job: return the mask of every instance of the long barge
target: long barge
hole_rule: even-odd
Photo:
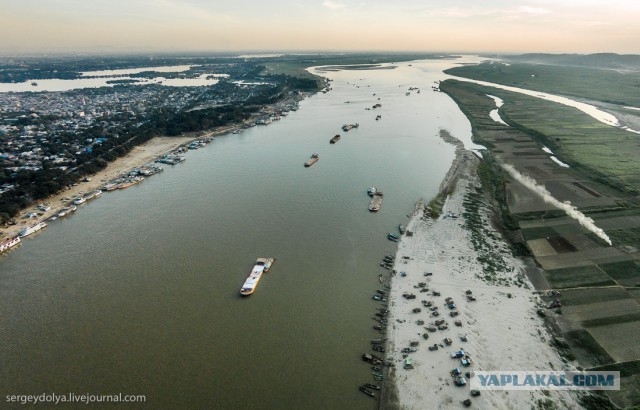
[[[315,153],[311,155],[311,157],[304,165],[305,167],[309,167],[314,164],[319,160],[319,155]]]
[[[44,222],[41,222],[36,224],[29,227],[25,228],[19,233],[19,237],[25,237],[34,233],[46,227],[48,225]]]
[[[274,258],[258,258],[254,267],[241,288],[240,293],[243,296],[247,296],[253,294],[263,274],[264,273],[268,272],[275,260]]]

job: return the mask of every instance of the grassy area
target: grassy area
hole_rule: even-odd
[[[615,285],[615,283],[612,279],[596,266],[592,265],[582,267],[574,267],[550,270],[545,271],[545,276],[552,287],[558,289],[580,287]]]
[[[627,260],[629,261],[623,261],[599,265],[601,269],[602,269],[614,279],[622,279],[631,278],[635,277],[640,276],[640,263],[636,261]]]
[[[525,240],[530,240],[543,238],[555,236],[557,235],[556,231],[552,227],[546,226],[542,226],[540,227],[534,227],[530,228],[522,229],[522,233]]]
[[[584,67],[565,67],[554,65],[515,63],[508,65],[497,63],[485,63],[473,66],[461,66],[450,69],[445,72],[453,75],[496,83],[511,86],[579,98],[626,106],[640,107],[640,72],[620,72],[613,70],[600,69]]]
[[[440,85],[440,89],[453,96],[470,120],[474,128],[486,131],[473,133],[479,143],[483,143],[491,147],[495,146],[492,140],[483,136],[487,130],[495,129],[498,125],[490,119],[488,113],[494,107],[493,102],[486,94],[494,95],[503,99],[505,103],[500,109],[500,116],[511,125],[513,129],[503,129],[502,133],[507,136],[519,131],[541,144],[551,148],[558,158],[602,187],[614,187],[619,190],[625,190],[634,195],[640,192],[640,184],[638,180],[640,173],[640,161],[635,160],[640,156],[640,146],[637,142],[637,134],[603,124],[576,109],[525,95],[453,80],[447,80]]]
[[[591,362],[596,366],[614,363],[615,362],[612,358],[589,333],[588,330],[580,329],[567,332],[564,334],[564,338],[571,347],[573,352],[575,352],[578,359],[582,362]]]
[[[604,318],[587,320],[582,322],[583,326],[587,328],[590,328],[602,326],[607,326],[616,324],[632,322],[636,321],[640,321],[640,313],[631,313],[633,314],[628,314],[616,316],[612,316]]]
[[[509,268],[503,256],[504,252],[510,250],[501,248],[495,244],[499,239],[492,229],[489,229],[490,225],[485,212],[486,202],[485,192],[481,189],[474,191],[467,193],[463,201],[464,210],[463,215],[465,219],[465,228],[470,232],[470,240],[474,248],[478,255],[477,260],[483,265],[483,272],[477,276],[487,282],[508,286],[513,284],[517,286],[523,286],[524,284],[520,279],[514,280],[504,276],[503,273],[509,272]]]
[[[607,233],[612,241],[615,245],[626,245],[633,246],[637,247],[640,243],[640,228],[631,228],[629,229],[624,229],[608,231]]]
[[[561,298],[563,306],[575,306],[596,303],[630,298],[630,294],[622,288],[616,287],[614,288],[590,288],[570,290],[563,291]]]

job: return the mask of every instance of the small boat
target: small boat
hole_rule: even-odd
[[[404,225],[402,224],[401,223],[398,227],[399,232],[402,234],[404,234],[406,231],[406,229]]]
[[[374,187],[369,187],[371,188],[368,188],[367,192],[369,196],[373,196],[377,191],[378,190]]]
[[[305,167],[309,167],[316,163],[319,159],[319,155],[317,153],[313,153],[315,154],[312,154],[310,159],[304,164]]]
[[[379,386],[368,383],[367,382],[364,386],[367,388],[375,390],[379,390],[382,388]]]
[[[340,140],[341,136],[338,134],[337,134],[330,140],[330,144],[334,144],[338,141]]]
[[[82,197],[76,198],[73,202],[74,205],[80,205],[86,202],[86,198]]]
[[[374,393],[363,386],[360,386],[359,389],[362,392],[371,397],[375,397],[375,395]]]
[[[353,124],[346,124],[342,126],[342,130],[345,132],[347,132],[352,129],[360,127],[359,126],[359,124],[357,123]]]

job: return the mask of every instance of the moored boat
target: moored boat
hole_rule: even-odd
[[[44,221],[39,223],[23,229],[19,234],[20,237],[24,237],[32,234],[46,227],[47,225]]]
[[[141,182],[144,180],[144,177],[134,177],[134,178],[126,180],[126,181],[117,185],[117,189],[125,189]]]
[[[0,244],[0,253],[4,252],[17,245],[21,242],[21,238],[17,235],[16,237],[8,239]]]
[[[364,387],[374,390],[380,390],[381,388],[380,386],[371,384],[370,383],[366,383],[365,382]]]
[[[270,268],[275,260],[274,258],[258,258],[251,272],[245,281],[240,291],[240,295],[246,296],[251,295],[255,290],[264,272],[268,272]]]
[[[378,190],[374,187],[369,187],[371,188],[368,188],[367,192],[369,196],[373,196],[377,191]]]
[[[80,198],[76,198],[73,202],[73,204],[78,205],[80,205],[86,202],[86,198],[82,197],[78,197]]]

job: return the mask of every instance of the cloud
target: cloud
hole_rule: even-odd
[[[328,8],[331,9],[341,9],[346,7],[344,4],[336,3],[330,0],[325,0],[322,4],[323,6]]]
[[[545,8],[528,6],[522,6],[516,9],[515,8],[515,13],[526,14],[532,14],[539,15],[551,13],[549,12],[551,11]]]

